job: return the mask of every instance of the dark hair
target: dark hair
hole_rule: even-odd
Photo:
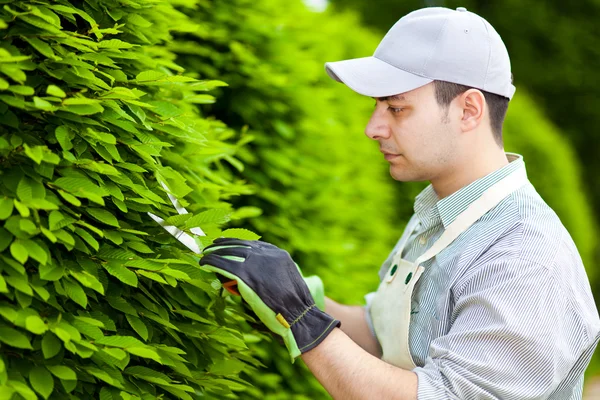
[[[502,129],[504,120],[508,107],[509,99],[503,96],[491,93],[478,89],[482,92],[488,105],[490,118],[491,129],[495,139],[499,146],[503,146]],[[435,94],[437,102],[441,107],[448,108],[452,100],[463,93],[472,88],[468,86],[442,81],[434,80]]]

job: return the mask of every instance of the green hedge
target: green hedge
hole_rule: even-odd
[[[256,238],[250,231],[221,231],[222,224],[248,215],[247,210],[234,209],[228,201],[234,196],[252,193],[251,188],[231,175],[223,163],[240,163],[233,158],[244,143],[235,138],[239,135],[219,121],[200,117],[196,105],[215,101],[206,91],[224,84],[219,81],[202,81],[181,75],[183,69],[174,62],[175,55],[165,47],[173,30],[188,31],[199,28],[167,1],[5,1],[0,13],[0,224],[0,392],[5,399],[65,398],[140,399],[169,398],[226,398],[248,385],[238,377],[240,371],[261,365],[245,344],[261,337],[241,334],[239,326],[245,318],[237,305],[221,296],[220,284],[214,275],[200,270],[195,257],[148,217],[148,210],[165,218],[175,212],[159,182],[163,182],[193,213],[169,218],[168,222],[186,228],[201,225],[208,235],[203,245],[220,235]]]

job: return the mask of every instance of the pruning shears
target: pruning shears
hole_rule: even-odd
[[[147,214],[186,247],[197,254],[203,254],[194,237],[173,225],[166,225],[164,220],[155,214],[148,212]],[[167,193],[168,197],[179,215],[188,214],[188,212],[179,202],[177,198],[170,193],[168,188],[164,182],[160,181],[161,184]],[[241,296],[237,288],[237,281],[233,280],[230,280],[222,283],[222,285],[228,292],[234,295]],[[195,227],[190,229],[191,233],[198,236],[207,236],[200,227]]]

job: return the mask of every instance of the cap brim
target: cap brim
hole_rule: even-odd
[[[349,88],[362,95],[373,97],[382,97],[389,96],[410,91],[434,81],[405,71],[395,67],[373,56],[325,63],[326,71],[330,77],[339,82],[346,84]]]

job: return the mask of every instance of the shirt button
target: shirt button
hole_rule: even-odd
[[[419,239],[419,243],[422,245],[425,245],[427,241],[427,239],[423,236]]]

